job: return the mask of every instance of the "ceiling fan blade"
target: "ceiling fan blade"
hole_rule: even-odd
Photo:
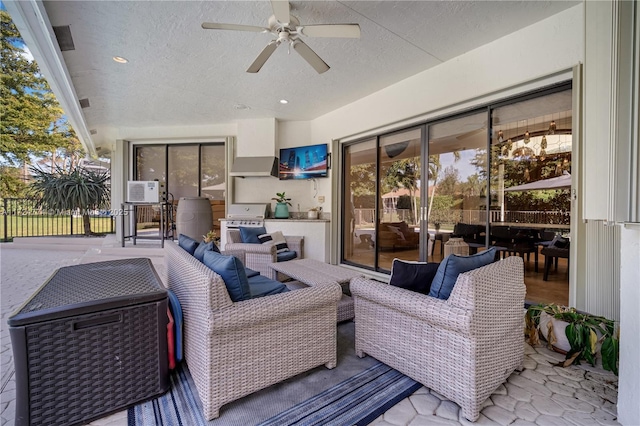
[[[288,1],[276,0],[271,0],[271,3],[275,18],[281,23],[290,23],[290,7]]]
[[[327,37],[350,38],[360,38],[360,28],[358,24],[320,24],[318,25],[307,25],[296,28],[299,34],[310,37]]]
[[[310,48],[310,47],[300,40],[296,40],[293,44],[294,50],[298,53],[320,74],[325,72],[331,68]]]
[[[239,31],[262,32],[269,32],[270,30],[266,28],[262,27],[255,26],[241,25],[232,24],[210,23],[206,22],[202,24],[202,28],[205,29],[233,30]]]
[[[272,40],[261,52],[247,70],[246,72],[251,73],[257,73],[262,67],[277,48],[280,42],[276,40]]]

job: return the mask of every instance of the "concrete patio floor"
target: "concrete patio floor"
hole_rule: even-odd
[[[487,401],[476,424],[481,425],[617,425],[617,377],[599,368],[586,365],[564,368],[552,366],[565,357],[542,347],[533,348],[525,343],[525,369],[510,376],[506,383],[500,386]],[[7,323],[9,317],[58,267],[83,263],[135,257],[147,257],[151,259],[160,277],[164,279],[163,251],[158,241],[139,241],[135,247],[128,243],[124,249],[116,242],[114,234],[101,238],[49,238],[45,237],[18,239],[13,243],[0,243],[1,355],[0,410],[1,426],[14,424],[15,408],[15,380],[13,366],[13,357]],[[411,396],[401,401],[372,423],[376,425],[451,425],[470,424],[461,414],[458,406],[440,395],[423,387]],[[90,423],[103,426],[127,425],[126,410]]]

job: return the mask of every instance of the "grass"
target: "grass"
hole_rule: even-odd
[[[7,240],[10,241],[15,237],[48,236],[67,235],[71,235],[72,222],[73,220],[73,235],[84,235],[84,228],[82,217],[58,216],[32,215],[16,216],[0,216],[0,241],[4,241],[5,235],[5,219],[6,217],[7,236]],[[96,233],[108,233],[115,232],[115,225],[111,226],[113,218],[109,217],[90,217],[91,225],[91,230]]]

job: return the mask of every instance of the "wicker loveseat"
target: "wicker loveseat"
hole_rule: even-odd
[[[274,245],[244,243],[243,244],[239,229],[229,229],[227,232],[227,242],[224,249],[228,251],[238,252],[239,251],[243,252],[246,260],[245,266],[259,272],[262,275],[274,279],[278,279],[277,273],[269,267],[270,263],[278,262],[276,248]],[[285,236],[289,251],[296,251],[296,259],[300,259],[304,258],[304,237],[298,236]]]
[[[205,418],[210,420],[219,416],[219,409],[225,404],[320,365],[333,368],[337,363],[336,306],[342,294],[340,286],[335,282],[239,302],[232,302],[221,277],[176,244],[168,244],[164,246],[168,288],[176,294],[182,307],[183,315],[184,356],[201,399]],[[241,260],[243,253],[235,253]]]
[[[481,405],[508,376],[522,364],[524,355],[523,323],[525,290],[523,260],[514,256],[459,275],[448,300],[443,300],[364,278],[353,278],[350,288],[355,302],[356,354],[361,357],[368,354],[459,404],[465,417],[473,422],[478,418]]]

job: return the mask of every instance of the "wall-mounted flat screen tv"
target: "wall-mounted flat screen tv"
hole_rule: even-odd
[[[296,179],[308,179],[328,176],[329,161],[328,148],[327,144],[314,145],[280,149],[279,166],[279,179],[283,180]]]

